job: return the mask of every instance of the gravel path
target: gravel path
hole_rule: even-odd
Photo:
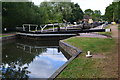
[[[92,33],[80,33],[80,36],[76,36],[79,37],[90,37],[103,38],[108,38],[108,36],[100,35],[102,34]]]
[[[107,36],[96,33],[78,33],[81,35],[76,37],[90,37],[103,38],[110,38]],[[94,28],[90,28],[93,29],[101,29],[105,26],[102,25]]]
[[[110,27],[112,32],[112,37],[116,39],[117,41],[118,39],[118,25],[113,25]]]

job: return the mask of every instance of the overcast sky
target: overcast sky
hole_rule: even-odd
[[[83,11],[87,9],[98,10],[100,10],[102,13],[103,15],[105,13],[105,9],[108,5],[109,7],[109,4],[111,4],[113,0],[71,0],[71,2],[78,3]],[[40,3],[44,1],[44,0],[33,0],[31,1],[35,3],[33,4],[39,5]],[[45,0],[47,1],[48,1],[50,0]]]

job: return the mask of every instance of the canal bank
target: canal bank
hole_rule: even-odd
[[[3,41],[3,47],[2,45],[3,51],[2,49],[3,55],[3,64],[5,60],[6,64],[8,62],[10,63],[12,60],[6,60],[9,59],[15,58],[13,60],[18,61],[16,60],[21,59],[23,62],[22,58],[23,59],[26,61],[25,59],[26,57],[22,55],[28,55],[28,54],[32,56],[29,58],[32,58],[33,54],[39,55],[37,54],[39,53],[35,52],[34,53],[30,51],[39,51],[39,48],[44,48],[48,47],[49,50],[49,48],[51,49],[55,47],[59,48],[55,45],[56,43],[55,41],[52,41],[54,43],[52,45],[48,43],[51,43],[51,41],[46,42],[45,43],[45,40],[43,44],[43,40],[39,42],[40,41],[36,40],[38,41],[34,40],[36,42],[31,41],[33,40],[29,40],[21,39],[23,40],[18,39],[18,41],[15,34],[14,36],[7,36],[6,38],[2,39]],[[74,47],[69,45],[70,44],[66,44],[63,42],[64,43],[59,43],[57,44],[63,45],[61,46],[60,46],[61,48],[57,50],[59,51],[58,52],[61,50],[61,51],[64,50],[62,51],[66,52],[65,54],[63,53],[66,58],[67,55],[69,55],[68,59],[67,57],[68,61],[64,64],[62,64],[64,65],[60,67],[50,78],[54,78],[66,67],[69,63],[70,62],[79,54],[80,54],[81,51],[77,50],[78,49]],[[67,50],[67,51],[71,49],[72,51],[68,53],[66,51]],[[67,49],[65,50],[63,48],[65,48],[66,46]],[[59,57],[58,53],[57,54],[56,52],[56,56],[58,55]],[[56,51],[55,49],[51,50],[54,51],[54,50]],[[62,60],[63,62],[63,59],[59,59]],[[21,64],[23,65],[26,63]],[[15,53],[17,52],[18,54]],[[73,53],[76,52],[75,54]],[[52,58],[55,59],[57,58]],[[58,61],[57,64],[59,63]],[[15,42],[17,41],[17,43]],[[68,49],[67,47],[69,47]],[[53,54],[55,54],[54,52]],[[54,65],[56,65],[55,63]],[[17,70],[16,68],[15,70]],[[62,47],[63,46],[63,47],[62,49]],[[8,51],[10,52],[7,52]],[[23,53],[20,53],[21,52]]]
[[[16,37],[16,35],[12,35],[12,36],[0,37],[1,40],[6,40],[15,39]]]
[[[3,33],[5,34],[0,34],[0,40],[6,40],[15,39],[16,38],[16,34],[14,33]]]
[[[80,37],[76,36],[78,37],[67,38],[69,39],[64,40],[64,42],[74,46],[81,50],[82,50],[82,54],[80,55],[72,61],[68,65],[57,77],[59,79],[64,78],[79,79],[77,78],[82,79],[86,79],[90,78],[94,79],[99,78],[104,79],[108,79],[112,78],[113,80],[117,80],[118,78],[118,51],[117,53],[118,49],[118,45],[117,47],[118,44],[115,39],[114,37],[110,38],[111,37],[106,38],[94,37]],[[87,51],[90,51],[93,57],[91,58],[86,58]],[[111,35],[113,36],[113,32],[115,32],[114,27],[118,27],[115,25],[113,25],[109,27],[112,27],[112,33]]]
[[[68,52],[66,53],[69,54],[71,57],[68,61],[55,72],[50,78],[54,79],[55,78],[66,68],[69,63],[70,65],[70,62],[74,60],[78,55],[82,53],[82,51],[75,47],[71,45],[64,42],[62,41],[64,40],[60,40],[59,42],[59,46],[64,50],[64,52]],[[64,54],[65,55],[67,54],[64,53]]]
[[[95,58],[94,59],[92,58],[92,60],[91,59],[87,59],[87,58],[84,59],[85,53],[87,50],[85,51],[84,49],[83,51],[85,51],[85,52],[83,52],[84,54],[79,55],[81,52],[80,50],[82,50],[82,48],[79,48],[81,46],[81,47],[86,47],[90,45],[84,45],[83,43],[82,45],[78,45],[78,46],[74,45],[74,43],[76,44],[80,44],[81,43],[81,39],[83,41],[82,43],[84,42],[86,42],[86,43],[90,41],[92,42],[93,41],[93,43],[90,43],[90,44],[98,44],[99,40],[101,44],[101,40],[98,39],[98,38],[90,38],[90,39],[88,39],[88,41],[85,40],[85,38],[84,39],[77,36],[78,38],[75,41],[73,40],[73,41],[70,41],[70,42],[75,42],[71,44],[71,43],[68,43],[70,38],[71,39],[70,37],[69,39],[62,40],[59,42],[59,44],[64,49],[64,51],[67,51],[69,55],[72,56],[72,57],[69,59],[68,62],[67,62],[62,66],[50,78],[56,78],[57,77],[57,78],[81,78],[80,76],[82,76],[82,78],[86,78],[86,75],[88,79],[90,76],[93,78],[96,76],[99,75],[100,71],[98,70],[98,71],[96,71],[97,70],[96,67],[92,66],[95,63],[95,65],[97,65],[102,62],[103,59],[105,59],[105,58],[103,58],[104,56],[106,56],[106,54],[105,55],[102,54],[103,57],[100,58],[99,56],[96,61],[96,58]],[[101,46],[99,44],[98,47],[95,48],[95,46],[91,46],[95,48],[94,51],[95,51],[95,49],[97,50],[101,48],[97,48]],[[60,77],[62,73],[63,74],[64,73],[65,75],[64,76],[66,76],[67,75],[67,77]],[[76,64],[74,66],[76,66],[76,67],[72,67],[72,66],[70,67],[70,65]],[[104,42],[104,38],[102,38],[103,41],[102,41],[103,43],[106,43],[106,42]],[[113,43],[113,41],[112,42],[108,42],[108,44],[110,43]],[[86,67],[86,66],[90,66],[90,68]],[[76,71],[76,70],[79,71],[79,72],[73,72]],[[102,60],[98,60],[98,59],[101,59],[102,58]],[[78,58],[82,58],[80,60]],[[84,69],[87,68],[86,71]],[[66,68],[68,71],[66,72]],[[91,48],[87,47],[92,50]],[[96,39],[96,41],[93,40]],[[108,46],[111,46],[111,45],[108,45]],[[98,61],[98,63],[95,62]],[[69,71],[69,68],[71,71]],[[84,74],[81,74],[83,72]],[[93,72],[93,73],[90,73],[90,72]],[[85,74],[84,71],[86,72]],[[106,39],[105,41],[107,41]],[[68,41],[67,43],[66,41]],[[110,47],[109,49],[111,49]],[[93,68],[95,68],[94,70]],[[72,71],[74,69],[74,71]],[[88,72],[86,72],[87,70]],[[81,72],[80,74],[79,72]],[[86,73],[88,73],[88,75]],[[92,76],[90,74],[92,74]],[[79,77],[78,75],[80,75]],[[94,42],[96,42],[94,43]],[[96,52],[96,53],[98,53]],[[93,62],[91,63],[91,62]],[[81,66],[81,65],[83,65]],[[77,67],[77,69],[76,68]],[[69,73],[69,72],[71,72]],[[74,38],[74,37],[73,37]],[[79,38],[79,39],[78,39]],[[107,39],[107,38],[106,38]],[[103,44],[104,45],[104,44]],[[73,46],[72,45],[73,45]],[[75,47],[74,47],[75,46]],[[105,46],[106,47],[106,46]],[[77,56],[78,56],[78,57]],[[77,58],[76,58],[77,57]],[[89,65],[88,65],[89,64]],[[103,66],[103,65],[102,66]],[[92,67],[91,66],[92,66]],[[65,71],[64,71],[65,70]],[[76,74],[77,73],[77,74]],[[97,74],[96,74],[97,73]],[[72,74],[72,75],[71,74]],[[76,75],[75,75],[76,74]],[[96,74],[96,75],[95,74]],[[71,75],[71,76],[70,75]],[[58,76],[58,77],[57,77]]]

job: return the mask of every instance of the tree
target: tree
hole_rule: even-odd
[[[73,15],[73,21],[77,21],[81,19],[83,19],[83,11],[81,10],[79,5],[77,4],[75,4],[73,10],[72,9]]]
[[[40,4],[40,9],[41,7],[44,11],[44,17],[48,18],[47,19],[47,21],[46,19],[47,23],[62,22],[63,18],[64,19],[67,21],[71,22],[78,21],[78,20],[83,18],[83,13],[79,5],[77,4],[76,4],[69,2],[63,2],[65,3],[61,2],[57,3],[59,2],[44,2]]]
[[[101,11],[99,10],[95,10],[93,15],[93,19],[96,21],[100,21],[101,19]]]
[[[43,14],[41,14],[45,17],[42,19],[45,19],[45,22],[43,23],[50,23],[61,22],[62,20],[62,14],[59,10],[58,7],[58,3],[52,2],[42,2],[40,5],[40,9],[42,10]]]
[[[21,26],[23,24],[39,24],[37,25],[52,23],[59,23],[63,22],[63,18],[64,19],[67,21],[71,22],[78,21],[78,20],[83,18],[83,12],[79,5],[77,4],[76,4],[69,2],[43,2],[38,6],[34,5],[34,3],[30,2],[3,2],[2,7],[2,15],[3,13],[2,17],[3,29],[4,27],[9,28],[14,28],[18,26]]]
[[[84,12],[85,16],[87,16],[92,17],[94,13],[93,10],[90,9],[86,9]]]
[[[29,2],[3,2],[2,11],[2,15],[3,13],[2,17],[3,21],[2,19],[3,23],[3,27],[11,27],[11,28],[22,25],[22,24],[27,23],[33,24],[37,22],[36,21],[37,11],[35,9],[36,7],[33,3]]]
[[[105,11],[105,16],[106,20],[111,21],[118,21],[120,18],[120,14],[119,16],[120,12],[120,1],[118,2],[114,2],[107,7]]]
[[[101,11],[100,10],[96,10],[94,11],[90,9],[86,9],[84,12],[84,17],[88,19],[90,18],[94,20],[94,21],[98,21],[101,20]]]

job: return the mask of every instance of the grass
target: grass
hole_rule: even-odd
[[[96,69],[97,67],[98,66],[94,67],[95,64],[96,66],[99,62],[98,61],[100,60],[89,59],[85,58],[87,59],[81,58],[77,58],[71,62],[68,66],[69,67],[65,67],[67,68],[57,77],[60,78],[89,78],[98,77],[100,73],[101,70],[100,69]]]
[[[79,48],[80,49],[85,52],[89,50],[92,52],[96,53],[100,52],[98,53],[107,52],[110,50],[112,50],[114,42],[116,42],[112,39],[108,38],[81,38],[77,37],[75,38],[71,38],[64,41],[74,46]]]
[[[99,34],[111,36],[112,34],[112,32],[98,32]],[[107,26],[102,29],[109,29],[110,27],[110,25]]]
[[[82,54],[81,54],[76,58],[72,61],[68,65],[60,74],[57,78],[113,78],[117,77],[117,72],[116,74],[117,69],[115,65],[116,59],[115,61],[113,54],[111,53],[115,50],[112,49],[115,49],[115,43],[114,39],[110,39],[96,38],[85,38],[73,37],[75,38],[66,39],[65,42],[70,44],[82,50],[83,51]],[[101,54],[105,56],[105,58],[87,58],[85,57],[86,53],[89,49],[90,50],[92,54]]]
[[[105,27],[103,28],[106,29],[110,28],[110,25],[109,25]]]
[[[110,36],[112,35],[112,32],[99,32],[99,34]]]
[[[0,37],[6,37],[11,35],[0,35]]]

